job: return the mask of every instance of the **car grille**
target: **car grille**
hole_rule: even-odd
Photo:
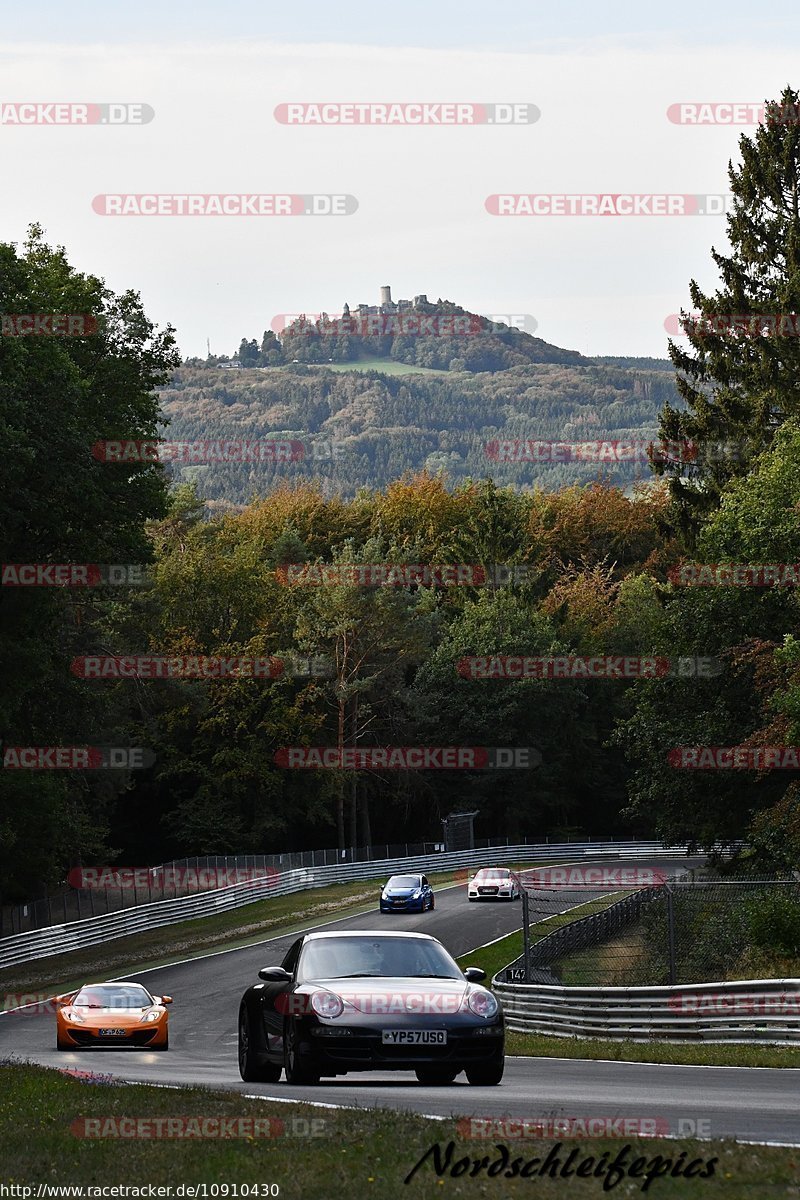
[[[477,1038],[456,1038],[451,1035],[447,1045],[403,1046],[383,1045],[379,1036],[349,1037],[340,1041],[326,1038],[321,1048],[329,1061],[345,1064],[349,1062],[396,1063],[402,1062],[417,1063],[446,1062],[451,1061],[460,1062],[473,1059],[485,1059],[496,1044],[495,1039]]]
[[[157,1033],[157,1029],[143,1030],[138,1030],[124,1037],[102,1037],[84,1030],[71,1029],[70,1034],[79,1045],[118,1045],[123,1047],[132,1045],[141,1046],[149,1044]]]

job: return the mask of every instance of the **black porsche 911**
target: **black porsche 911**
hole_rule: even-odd
[[[280,965],[259,970],[260,981],[246,990],[240,1003],[238,1049],[240,1075],[246,1081],[277,1082],[284,1071],[287,1084],[315,1084],[324,1076],[338,1076],[357,1071],[413,1070],[421,1084],[451,1084],[462,1070],[472,1085],[497,1085],[504,1071],[504,1016],[493,993],[479,984],[486,974],[475,966],[462,971],[437,939],[417,932],[351,931],[308,933],[296,940]]]

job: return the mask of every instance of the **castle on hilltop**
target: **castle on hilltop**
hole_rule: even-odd
[[[374,305],[359,304],[355,311],[360,316],[399,313],[419,309],[428,304],[427,296],[423,294],[414,297],[413,301],[407,300],[391,301],[391,286],[382,286],[380,290],[380,305]],[[344,310],[344,315],[349,315],[349,306],[345,303]]]

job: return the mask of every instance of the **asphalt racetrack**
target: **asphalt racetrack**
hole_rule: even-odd
[[[474,1087],[462,1075],[448,1087],[422,1087],[411,1072],[363,1073],[323,1081],[315,1087],[243,1083],[237,1064],[237,1021],[240,996],[263,966],[278,965],[297,935],[292,933],[245,948],[222,952],[127,976],[142,981],[155,995],[168,994],[175,998],[170,1013],[170,1050],[166,1053],[108,1049],[56,1052],[54,1015],[30,1010],[0,1015],[0,1058],[24,1059],[51,1067],[89,1069],[132,1081],[232,1088],[254,1095],[347,1106],[394,1108],[441,1116],[508,1116],[531,1119],[577,1117],[653,1119],[675,1136],[735,1137],[743,1141],[800,1144],[800,1070],[672,1066],[603,1061],[508,1057],[503,1082],[497,1087]],[[455,957],[521,927],[521,903],[468,903],[464,885],[436,890],[436,910],[422,914],[380,914],[377,910],[377,881],[375,910],[316,927],[341,929],[403,929],[433,933]],[[538,893],[532,900],[532,916],[561,911],[591,898],[592,892],[559,890]],[[685,859],[619,863],[679,873],[695,862]]]

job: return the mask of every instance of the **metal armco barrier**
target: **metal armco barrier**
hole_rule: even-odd
[[[800,1044],[800,979],[775,979],[647,987],[573,987],[492,982],[495,991],[504,1006],[508,1030],[566,1037],[615,1039],[641,1041]]]
[[[399,871],[429,873],[503,864],[508,862],[531,863],[602,857],[609,858],[678,857],[686,854],[686,846],[666,847],[655,841],[630,841],[504,846],[449,853],[436,853],[420,857],[365,861],[293,870],[275,877],[237,884],[188,897],[150,903],[112,913],[14,935],[0,941],[0,969],[34,960],[81,949],[141,932],[226,911],[263,899],[344,882],[382,878]]]

